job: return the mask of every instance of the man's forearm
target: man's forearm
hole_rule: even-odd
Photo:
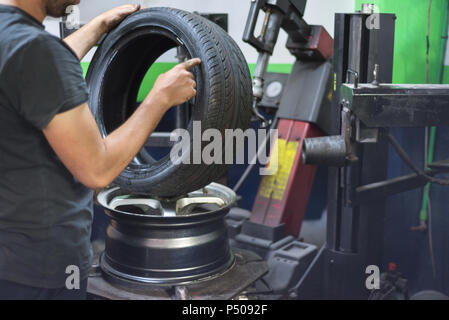
[[[43,131],[48,141],[66,167],[81,183],[92,189],[100,189],[107,186],[127,167],[134,157],[144,145],[150,135],[154,130],[164,114],[169,107],[169,103],[165,101],[159,94],[152,95],[147,98],[127,121],[105,138],[101,136],[91,112],[86,103],[72,110],[57,115]]]
[[[111,182],[126,168],[148,139],[149,135],[153,132],[165,113],[170,107],[184,103],[196,95],[196,83],[193,78],[193,74],[189,71],[195,66],[202,62],[200,59],[192,59],[175,67],[168,72],[159,76],[155,83],[153,89],[139,107],[127,121],[103,140],[102,147],[102,154],[94,159],[102,159],[96,171],[96,177],[100,179],[99,185],[107,185]]]
[[[127,167],[134,157],[145,144],[149,136],[155,129],[161,119],[169,107],[166,102],[159,99],[155,96],[144,101],[141,105],[135,112],[124,124],[109,135],[103,140],[105,148],[102,159],[104,160],[101,170],[100,177],[104,179],[103,184],[107,185],[111,182]]]
[[[64,39],[66,43],[76,54],[81,61],[87,53],[96,45],[101,37],[107,30],[105,23],[101,19],[97,17],[69,36]]]

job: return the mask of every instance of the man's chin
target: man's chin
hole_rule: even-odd
[[[78,5],[80,4],[80,0],[72,0],[64,6],[64,8],[59,10],[55,8],[48,7],[47,10],[47,15],[51,17],[58,18],[64,17],[68,16],[71,12],[72,11],[67,9],[71,6]]]

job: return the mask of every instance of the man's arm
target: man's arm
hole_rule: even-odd
[[[107,137],[103,139],[86,103],[70,111],[57,115],[43,131],[50,145],[68,169],[81,183],[92,189],[100,189],[106,187],[122,172],[144,145],[150,135],[153,131],[164,114],[171,106],[182,104],[196,95],[196,84],[192,74],[189,70],[200,63],[200,59],[193,59],[175,67],[158,78],[152,90],[142,104],[126,122]]]
[[[95,18],[78,30],[63,40],[77,55],[80,60],[88,53],[91,48],[97,44],[102,35],[110,30],[120,23],[124,18],[140,9],[140,5],[124,5],[108,11]]]

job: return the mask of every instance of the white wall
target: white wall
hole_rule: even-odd
[[[109,9],[122,4],[131,3],[140,3],[144,6],[158,6],[173,7],[189,11],[197,11],[203,13],[228,13],[229,17],[229,33],[238,43],[245,55],[249,63],[255,63],[257,59],[257,52],[252,47],[241,41],[250,5],[251,0],[143,0],[81,0],[80,8],[81,18],[82,22],[86,22],[97,15]],[[334,13],[339,13],[354,12],[354,0],[309,0],[305,12],[305,20],[310,24],[317,24],[324,25],[330,34],[333,36],[334,26]],[[283,31],[279,38],[278,44],[270,62],[275,63],[293,63],[294,59],[285,47],[287,36]],[[55,24],[51,21],[46,23],[51,29],[55,29],[49,25]],[[263,19],[262,14],[259,19]]]

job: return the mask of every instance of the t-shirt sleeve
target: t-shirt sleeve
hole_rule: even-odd
[[[44,129],[56,114],[66,112],[88,101],[88,90],[79,61],[73,53],[56,38],[49,35],[41,35],[30,41],[16,52],[11,58],[6,69],[6,79],[15,79],[6,83],[13,106],[24,119],[40,130]]]

